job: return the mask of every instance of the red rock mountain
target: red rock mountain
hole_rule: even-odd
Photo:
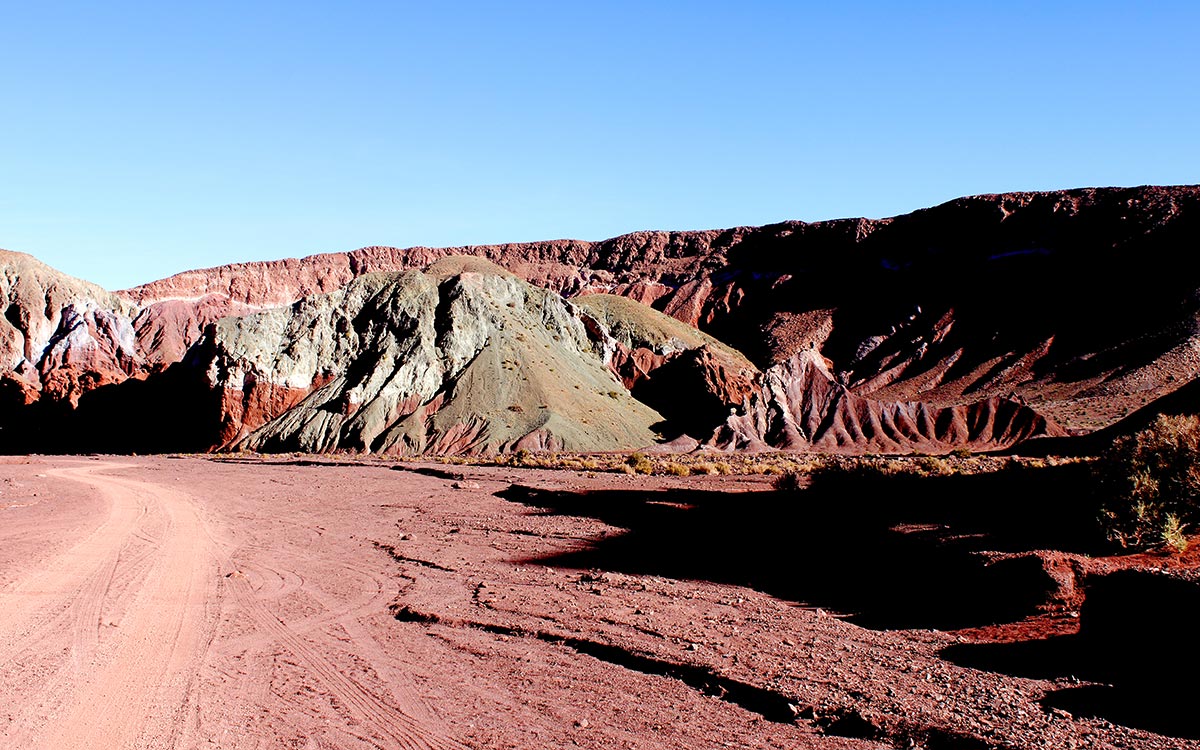
[[[217,320],[276,308],[341,290],[367,274],[423,268],[448,255],[476,255],[490,260],[526,281],[573,299],[601,291],[635,300],[710,335],[714,340],[641,347],[610,334],[615,322],[581,316],[621,384],[665,417],[661,432],[686,432],[723,446],[897,451],[1004,446],[1034,436],[1096,429],[1193,379],[1200,364],[1200,261],[1192,250],[1200,237],[1200,187],[1188,186],[1098,189],[974,196],[886,220],[853,219],[693,232],[640,232],[595,243],[569,240],[458,248],[365,248],[354,251],[188,272],[113,295],[54,274],[27,256],[4,255],[6,322],[0,341],[9,365],[3,381],[4,422],[28,425],[18,406],[37,401],[43,414],[55,403],[119,402],[116,383],[130,377],[148,380],[125,390],[160,389],[167,374],[222,388],[219,377],[197,378],[219,345]],[[323,387],[320,378],[298,386],[301,391]]]

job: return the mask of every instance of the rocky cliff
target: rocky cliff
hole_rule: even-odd
[[[1193,252],[1200,235],[1200,186],[1091,189],[973,196],[890,219],[851,219],[691,232],[637,232],[597,243],[571,240],[439,249],[374,247],[295,260],[242,264],[182,274],[121,293],[135,304],[213,297],[248,306],[288,304],[310,294],[330,291],[367,272],[419,268],[449,254],[485,257],[533,283],[571,297],[602,291],[641,301],[746,353],[762,369],[778,364],[815,343],[832,364],[832,374],[855,394],[888,400],[919,400],[940,406],[963,404],[998,396],[1017,396],[1070,426],[1085,430],[1100,427],[1194,377],[1200,369],[1200,256]]]
[[[0,324],[0,386],[7,395],[7,402],[31,403],[44,394],[53,399],[76,402],[80,394],[98,386],[121,381],[140,370],[144,364],[132,323],[136,306],[92,284],[65,276],[28,255],[0,250],[0,303],[4,310],[4,319]]]
[[[18,425],[50,435],[53,413],[102,402],[111,413],[132,393],[165,393],[185,382],[199,416],[217,418],[188,443],[275,449],[481,450],[584,444],[597,404],[548,403],[558,390],[597,392],[598,375],[579,364],[584,353],[616,376],[615,400],[631,417],[607,426],[631,446],[655,431],[668,437],[685,433],[724,447],[904,451],[1011,445],[1032,436],[1097,429],[1191,381],[1200,369],[1200,257],[1191,251],[1200,237],[1200,187],[1105,189],[975,196],[891,219],[802,222],[697,232],[640,232],[600,242],[560,241],[460,248],[381,248],[194,271],[114,294],[54,272],[27,255],[0,253],[0,288],[6,311],[0,326],[0,427]],[[447,355],[446,342],[482,337],[498,343],[465,362]],[[536,324],[525,302],[539,296],[541,307],[561,305],[567,316]],[[472,388],[513,400],[497,418]],[[514,332],[536,337],[549,359],[535,357]],[[464,265],[461,255],[490,260],[507,270]],[[421,384],[402,371],[406,362],[422,362]]]
[[[524,448],[585,451],[632,449],[654,443],[652,427],[663,417],[630,396],[605,364],[603,349],[561,296],[529,284],[478,258],[447,258],[422,271],[362,275],[337,292],[311,296],[293,306],[222,321],[210,329],[213,347],[207,366],[212,385],[223,393],[221,446],[259,450],[486,453]]]

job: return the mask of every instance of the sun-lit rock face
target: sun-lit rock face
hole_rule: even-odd
[[[635,232],[599,242],[567,240],[453,248],[368,247],[349,252],[188,272],[121,293],[141,306],[167,300],[215,298],[250,307],[289,304],[311,294],[331,292],[365,273],[422,268],[442,257],[467,254],[486,258],[532,283],[573,298],[597,292],[620,295],[651,306],[743,352],[762,370],[786,361],[816,336],[837,380],[859,396],[948,406],[1013,395],[1039,406],[1065,425],[1088,431],[1107,424],[1200,373],[1199,259],[1190,250],[1200,236],[1200,186],[1085,189],[972,196],[889,219],[848,219],[686,232]]]
[[[106,383],[118,382],[137,372],[142,364],[132,323],[136,310],[132,304],[92,284],[66,276],[25,254],[0,251],[0,304],[5,314],[0,322],[0,367],[8,388],[22,390],[26,401],[35,400],[43,393],[57,400],[76,401],[81,394]]]
[[[432,265],[426,272],[382,273],[360,277],[338,292],[310,297],[293,306],[222,321],[210,330],[215,351],[207,366],[212,386],[223,391],[223,446],[262,450],[488,453],[525,447],[582,450],[632,449],[653,443],[655,436],[649,427],[662,417],[630,396],[613,375],[582,322],[556,294],[535,287],[479,259],[450,259]]]

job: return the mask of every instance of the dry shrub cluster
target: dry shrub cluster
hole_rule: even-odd
[[[509,454],[501,454],[487,459],[429,458],[424,459],[456,463],[487,463],[512,467],[554,469],[664,476],[723,475],[781,475],[791,472],[806,472],[817,464],[814,460],[782,453],[742,454],[708,453],[655,455],[638,452],[627,454],[576,454],[519,450]]]
[[[1183,532],[1200,518],[1200,418],[1193,416],[1173,416],[1159,415],[1150,427],[1135,434],[1118,439],[1094,466],[1093,473],[1101,494],[1101,520],[1109,539],[1124,547],[1143,548],[1166,545],[1182,552],[1188,544]]]
[[[799,471],[789,472],[776,478],[774,487],[782,491],[799,490],[811,481],[826,484],[863,482],[988,474],[1004,471],[1031,471],[1086,460],[1078,458],[1024,458],[969,455],[965,450],[943,456],[822,456],[811,461]]]
[[[925,477],[980,474],[1006,470],[1020,471],[1037,469],[1080,460],[1055,458],[1041,459],[967,455],[963,452],[941,456],[847,456],[787,453],[782,452],[738,453],[697,452],[690,454],[606,453],[592,454],[519,451],[487,458],[477,457],[414,457],[407,459],[457,464],[483,463],[515,467],[665,476],[714,475],[763,475],[775,477],[775,485],[782,488],[804,486],[808,477],[861,479],[888,477]]]

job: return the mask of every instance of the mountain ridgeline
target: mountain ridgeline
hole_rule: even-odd
[[[458,248],[382,248],[192,271],[125,291],[111,293],[61,274],[26,255],[0,251],[0,449],[10,452],[233,450],[483,455],[519,449],[597,451],[705,444],[717,449],[903,453],[1007,449],[1033,438],[1061,440],[1115,425],[1195,379],[1200,360],[1200,187],[1100,188],[974,196],[886,220],[853,219],[693,232],[640,232],[599,242],[567,240]]]

